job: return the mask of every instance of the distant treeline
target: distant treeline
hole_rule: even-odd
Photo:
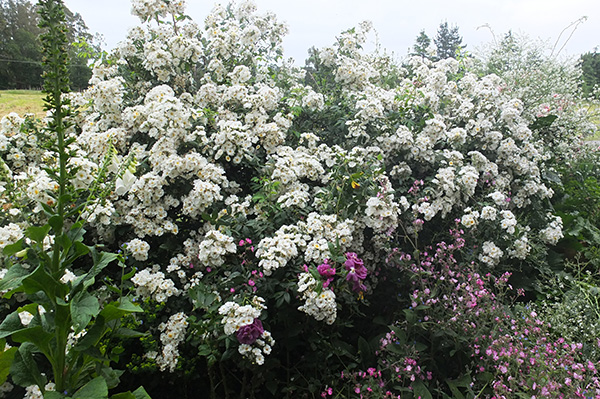
[[[42,30],[38,27],[39,17],[37,10],[37,4],[32,3],[28,0],[0,0],[0,89],[39,89],[42,85],[42,62],[41,45],[38,37]],[[70,73],[71,89],[80,90],[86,87],[91,76],[91,69],[88,65],[91,50],[99,50],[99,46],[91,44],[95,41],[80,14],[72,12],[65,7],[67,19],[66,32],[69,43],[73,43],[67,50],[70,56]]]

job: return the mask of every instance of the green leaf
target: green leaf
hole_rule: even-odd
[[[63,219],[62,217],[58,215],[53,215],[48,221],[48,223],[52,228],[55,233],[55,235],[59,235],[62,233],[63,223],[64,225]]]
[[[200,345],[198,348],[198,355],[204,357],[210,355],[212,352],[212,350],[209,345],[203,344],[205,345]]]
[[[14,341],[20,343],[29,342],[35,345],[38,349],[46,354],[50,353],[49,352],[49,344],[54,337],[54,335],[44,331],[43,327],[38,325],[38,326],[29,327],[27,328],[13,333],[11,337]]]
[[[116,370],[109,366],[103,366],[100,370],[100,374],[105,380],[108,388],[111,389],[116,388],[120,382],[120,378],[125,371],[120,370]]]
[[[15,311],[7,316],[4,320],[0,325],[0,338],[4,338],[12,335],[13,333],[21,330],[27,328],[22,324],[17,311]]]
[[[62,393],[54,391],[46,391],[44,395],[44,399],[71,399],[71,397],[66,396]]]
[[[390,326],[390,330],[394,333],[396,340],[397,341],[399,345],[405,345],[407,341],[406,333],[405,330],[397,326]]]
[[[4,247],[2,253],[7,256],[11,256],[15,254],[23,249],[23,241],[22,239],[12,244],[8,245]]]
[[[26,235],[30,238],[38,243],[42,243],[44,239],[47,235],[51,228],[51,226],[49,225],[46,225],[42,226],[31,226],[26,229]]]
[[[224,361],[231,358],[237,351],[231,348],[229,349],[227,349],[223,354],[221,358],[221,361]]]
[[[63,284],[56,280],[51,275],[47,273],[42,264],[35,269],[35,271],[22,280],[23,291],[29,294],[33,294],[42,291],[50,298],[58,297],[62,297],[61,292],[63,288]]]
[[[112,395],[110,398],[111,399],[136,399],[135,395],[129,391],[125,392]]]
[[[67,234],[69,238],[72,242],[75,242],[82,241],[86,231],[83,227],[83,222],[79,221],[72,226],[70,230]]]
[[[84,291],[81,291],[71,300],[70,305],[71,317],[73,321],[73,326],[75,329],[75,333],[78,333],[84,329],[89,323],[93,317],[97,316],[100,311],[99,303],[97,298]]]
[[[35,348],[33,344],[29,343],[23,343],[16,352],[10,370],[10,374],[12,379],[15,384],[23,386],[35,385],[44,386],[47,382],[40,372],[34,358]]]
[[[5,383],[9,374],[9,371],[15,355],[18,349],[17,347],[12,347],[7,350],[0,353],[0,385]],[[3,341],[0,346],[4,347],[5,343]]]
[[[94,247],[87,247],[92,255],[93,263],[92,267],[88,273],[78,278],[74,281],[72,291],[72,295],[76,295],[79,291],[89,286],[94,283],[96,277],[109,263],[117,259],[117,255],[112,253],[105,252],[101,252],[97,251]]]
[[[538,130],[542,129],[549,128],[558,117],[559,116],[553,115],[548,115],[544,117],[535,118],[537,119],[528,127],[532,130]]]
[[[150,395],[147,392],[143,387],[144,386],[140,386],[140,387],[136,389],[133,393],[134,393],[136,399],[151,399]]]
[[[123,338],[137,338],[149,335],[148,333],[141,332],[133,330],[134,329],[124,328],[123,327],[115,330],[114,333],[115,336]]]
[[[73,263],[75,259],[88,254],[90,252],[90,248],[86,245],[78,241],[76,241],[73,246],[69,258],[64,261],[63,266],[64,267]]]
[[[97,377],[86,384],[81,388],[73,395],[73,399],[101,399],[105,398],[108,399],[108,387],[104,378],[102,377]]]
[[[139,306],[132,303],[130,299],[125,297],[119,302],[114,302],[105,306],[103,310],[99,314],[104,317],[106,323],[107,322],[118,319],[128,314],[138,312],[144,312]]]
[[[104,317],[100,316],[95,319],[94,324],[86,333],[83,337],[79,339],[72,349],[76,351],[83,351],[92,346],[96,345],[100,340],[106,331],[106,325],[105,327]]]
[[[406,351],[403,346],[396,343],[392,343],[385,346],[385,349],[393,353],[404,355]]]
[[[408,323],[413,324],[416,322],[417,318],[413,310],[409,309],[404,309],[403,311],[405,315],[405,317]]]
[[[476,376],[477,380],[482,382],[483,383],[487,383],[491,382],[495,375],[489,372],[483,372],[481,373],[477,373]]]
[[[38,349],[45,353],[48,353],[48,345],[54,335],[44,330],[44,329],[39,323],[41,322],[39,315],[35,315],[27,327],[23,325],[19,316],[19,309],[7,316],[0,326],[0,338],[11,337],[13,341],[20,343],[25,342],[30,342],[37,346]]]
[[[432,399],[432,395],[431,394],[427,388],[421,380],[415,380],[411,385],[413,389],[414,395],[415,398],[421,397],[419,398],[423,399]]]
[[[366,339],[365,340],[362,336],[358,338],[358,348],[360,356],[362,362],[367,366],[373,365],[375,362],[374,352],[371,346]]]
[[[0,291],[6,291],[10,292],[4,296],[9,298],[12,294],[12,291],[20,287],[24,278],[30,275],[30,271],[24,268],[19,264],[15,264],[8,270],[4,277],[0,282]]]
[[[465,399],[464,395],[461,393],[454,382],[454,381],[447,379],[446,382],[448,385],[453,395],[453,398],[458,399]]]

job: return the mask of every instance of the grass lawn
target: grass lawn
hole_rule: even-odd
[[[0,118],[14,111],[22,117],[25,113],[34,113],[36,116],[41,117],[45,116],[45,112],[43,109],[43,94],[41,91],[23,90],[0,90]]]
[[[592,121],[595,122],[598,127],[598,130],[594,136],[587,137],[586,139],[596,141],[600,140],[600,107],[594,104],[589,104],[588,111],[592,116]]]

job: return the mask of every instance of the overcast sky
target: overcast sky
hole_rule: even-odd
[[[439,24],[444,21],[457,26],[469,51],[474,51],[494,39],[489,29],[480,27],[487,24],[499,39],[509,30],[547,41],[554,46],[562,30],[585,15],[589,18],[575,30],[561,54],[574,56],[590,51],[600,44],[600,0],[363,0],[255,0],[259,13],[270,10],[289,26],[289,33],[284,42],[285,56],[294,58],[298,64],[302,65],[311,46],[321,47],[331,45],[339,32],[354,26],[364,20],[371,20],[378,33],[378,39],[382,47],[402,58],[408,53],[420,31],[424,29],[431,39],[435,36]],[[107,51],[125,38],[128,29],[139,24],[140,20],[130,14],[130,0],[63,0],[70,10],[81,14],[91,33],[103,34]],[[229,1],[199,0],[187,0],[187,14],[200,24],[216,3],[227,4]],[[557,48],[561,48],[572,31],[572,28],[562,34]]]

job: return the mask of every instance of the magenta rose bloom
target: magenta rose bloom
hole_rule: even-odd
[[[366,287],[362,282],[366,277],[368,272],[362,260],[358,257],[356,253],[347,252],[346,254],[345,269],[349,272],[346,276],[346,281],[352,282],[353,286],[352,288],[354,292],[365,291]]]
[[[331,265],[328,263],[328,259],[325,259],[324,263],[318,266],[317,270],[321,276],[326,278],[330,278],[334,277],[336,273],[336,269]]]
[[[251,324],[243,326],[236,332],[236,336],[239,342],[243,344],[251,345],[263,334],[264,330],[262,323],[260,319],[256,318]]]

